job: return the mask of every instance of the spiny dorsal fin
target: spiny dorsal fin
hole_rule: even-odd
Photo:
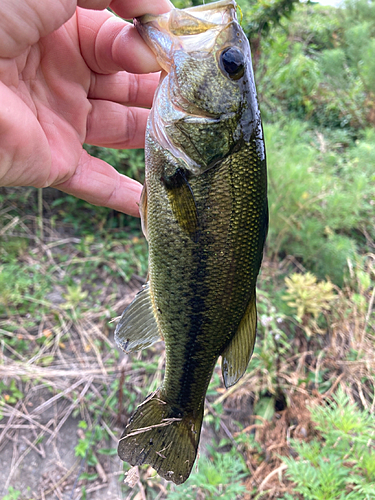
[[[256,335],[256,323],[257,319],[255,293],[254,294],[241,321],[240,325],[236,333],[231,342],[222,355],[222,372],[225,386],[227,388],[235,384],[243,375],[249,363],[254,347]]]
[[[126,352],[131,352],[145,348],[151,345],[160,339],[159,329],[154,315],[149,284],[148,282],[137,295],[130,305],[124,311],[116,328],[114,338],[119,347]]]

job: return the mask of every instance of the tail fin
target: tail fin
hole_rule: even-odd
[[[196,457],[203,417],[203,404],[197,415],[191,415],[180,414],[161,398],[158,390],[152,394],[140,405],[132,416],[119,442],[118,453],[121,459],[133,465],[149,464],[157,471],[160,476],[177,484],[183,483],[189,476]]]

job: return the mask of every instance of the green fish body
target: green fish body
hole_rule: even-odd
[[[226,387],[233,385],[245,372],[254,347],[256,328],[255,286],[261,262],[268,222],[266,168],[263,134],[252,69],[249,44],[236,19],[236,3],[232,0],[218,2],[156,16],[147,15],[135,21],[139,32],[156,55],[163,71],[150,116],[146,136],[146,179],[141,201],[142,226],[149,243],[149,281],[124,312],[115,333],[116,342],[127,352],[143,348],[163,337],[166,347],[165,377],[161,387],[141,404],[132,416],[121,438],[118,449],[121,459],[133,465],[149,464],[163,477],[179,485],[188,478],[196,457],[203,416],[205,394],[218,357],[222,355],[222,372]]]

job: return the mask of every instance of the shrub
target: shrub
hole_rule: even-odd
[[[369,251],[364,235],[371,239],[375,239],[375,227],[368,221],[375,220],[375,207],[373,203],[375,196],[374,170],[375,164],[375,150],[374,131],[370,129],[364,132],[362,138],[345,150],[328,134],[313,135],[301,121],[292,120],[288,123],[280,123],[265,126],[265,132],[269,171],[269,185],[270,226],[267,244],[270,255],[293,255],[302,262],[306,269],[312,271],[319,279],[329,279],[341,286],[343,282],[348,259],[355,260],[357,255]],[[318,137],[323,144],[319,145]]]

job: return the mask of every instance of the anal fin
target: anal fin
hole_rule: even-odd
[[[130,352],[142,349],[151,345],[160,339],[160,335],[158,325],[154,315],[149,284],[148,282],[137,295],[130,305],[124,311],[116,328],[114,336],[116,342],[120,348],[126,352]]]
[[[256,327],[257,317],[255,291],[254,294],[250,301],[248,306],[237,331],[230,344],[222,354],[222,371],[224,382],[226,388],[230,387],[236,383],[241,378],[245,372],[253,352],[256,335]]]

